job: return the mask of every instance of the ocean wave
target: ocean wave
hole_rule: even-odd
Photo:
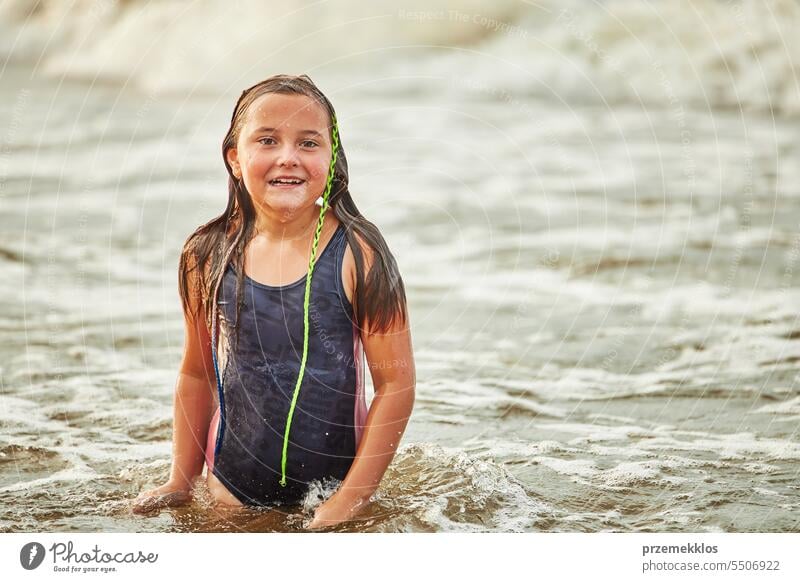
[[[382,63],[405,45],[468,44],[492,32],[484,26],[466,26],[456,19],[440,18],[454,4],[441,0],[426,3],[425,12],[400,9],[392,1],[380,0],[366,4],[349,0],[310,5],[292,0],[277,0],[266,4],[257,0],[240,0],[232,5],[227,2],[187,3],[179,0],[110,2],[83,0],[66,4],[58,0],[45,0],[32,4],[26,0],[12,0],[1,5],[0,55],[33,63],[49,74],[92,80],[115,80],[140,87],[149,92],[224,90],[233,86],[238,89],[265,76],[265,72],[309,71],[329,67],[351,69],[355,75],[361,65]],[[469,13],[480,12],[493,20],[506,21],[514,18],[525,4],[508,0],[486,4],[478,0],[460,0],[459,9]]]
[[[567,3],[553,8],[551,21],[541,29],[541,19],[534,19],[532,25],[520,24],[531,33],[524,36],[497,35],[481,47],[489,58],[475,59],[473,80],[496,95],[527,93],[548,94],[559,99],[603,104],[628,102],[660,105],[669,109],[676,121],[684,114],[684,107],[754,110],[800,115],[800,90],[797,67],[800,62],[800,41],[796,34],[800,19],[800,7],[795,0],[755,1],[674,0],[669,2],[647,3],[613,0],[590,5]]]
[[[225,3],[146,2],[44,1],[11,0],[0,6],[0,55],[37,64],[37,69],[56,76],[125,82],[155,94],[172,91],[218,92],[245,86],[273,72],[304,71],[323,76],[352,79],[380,71],[381,80],[373,90],[384,91],[393,78],[405,91],[424,91],[426,82],[437,78],[454,93],[473,93],[513,102],[519,95],[536,94],[563,101],[600,103],[640,102],[668,107],[678,117],[685,107],[730,108],[800,115],[800,89],[796,67],[800,59],[800,40],[795,33],[800,23],[800,8],[795,0],[756,1],[675,0],[656,4],[612,0],[588,5],[577,0],[536,2],[461,0],[456,3],[440,0],[426,3],[424,11],[400,9],[387,0],[365,4],[349,0],[309,6],[289,0],[266,4],[253,0],[240,0],[233,8]],[[314,10],[314,27],[309,27],[309,10]]]
[[[534,498],[517,479],[501,466],[491,461],[460,450],[447,448],[427,443],[415,443],[401,447],[381,486],[379,502],[390,511],[393,506],[404,508],[396,517],[381,525],[388,531],[455,531],[470,532],[493,531],[528,531],[549,527],[556,511],[544,502]]]

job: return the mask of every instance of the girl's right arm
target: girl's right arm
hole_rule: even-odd
[[[174,393],[172,466],[170,479],[160,487],[141,493],[134,502],[133,509],[134,513],[144,513],[164,507],[184,504],[191,500],[191,490],[194,479],[202,473],[207,435],[216,401],[214,395],[216,384],[209,333],[205,325],[205,313],[201,307],[193,314],[184,309],[185,331],[184,352]],[[194,282],[190,280],[197,270],[189,274],[189,289],[195,289]],[[190,298],[193,302],[198,303],[196,296]]]

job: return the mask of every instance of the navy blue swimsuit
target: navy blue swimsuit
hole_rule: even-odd
[[[221,406],[212,422],[206,456],[209,469],[241,503],[252,505],[283,505],[301,503],[311,482],[330,479],[343,480],[352,464],[366,417],[363,383],[363,352],[351,305],[345,294],[341,272],[347,241],[342,224],[318,257],[313,273],[309,313],[309,343],[305,374],[292,420],[287,455],[285,488],[280,485],[282,451],[286,421],[299,372],[303,348],[303,310],[306,276],[291,284],[280,287],[264,285],[244,276],[243,303],[238,320],[238,344],[234,338],[236,272],[231,265],[225,273],[219,295],[220,335]]]

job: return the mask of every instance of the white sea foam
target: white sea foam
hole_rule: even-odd
[[[755,410],[751,411],[751,413],[758,414],[760,413],[765,414],[777,414],[800,415],[800,396],[782,402],[764,405]]]
[[[444,531],[530,531],[542,517],[553,514],[553,509],[530,496],[520,482],[500,466],[491,461],[478,458],[459,450],[422,443],[405,445],[399,449],[397,462],[405,479],[413,476],[425,483],[424,493],[417,498],[409,501],[423,521]],[[384,489],[391,493],[393,486],[391,480]]]
[[[753,462],[749,463],[745,463],[741,464],[741,468],[750,473],[759,475],[770,474],[775,472],[779,469],[775,465],[771,465],[764,463]]]
[[[29,481],[23,481],[4,487],[0,488],[0,493],[7,493],[23,491],[45,490],[54,485],[60,483],[69,483],[90,481],[104,476],[97,473],[89,468],[85,465],[78,467],[73,467],[55,472],[49,476]]]
[[[417,391],[417,399],[431,406],[433,410],[444,410],[461,414],[480,416],[484,412],[490,410],[505,414],[515,412],[547,417],[562,418],[568,413],[563,409],[549,404],[539,402],[531,395],[513,396],[507,393],[504,387],[492,386],[476,379],[451,379],[443,378],[419,387]]]
[[[571,459],[573,460],[539,456],[541,457],[534,457],[532,460],[560,474],[588,478],[592,477],[597,474],[598,470],[594,461],[583,459]]]
[[[674,438],[662,436],[651,439],[639,444],[642,448],[653,451],[666,450],[678,450],[715,453],[720,460],[747,460],[758,457],[768,460],[779,461],[787,461],[800,459],[800,443],[787,440],[770,438],[759,438],[751,433],[741,433],[713,435],[680,431],[674,431]]]

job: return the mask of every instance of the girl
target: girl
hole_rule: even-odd
[[[221,150],[229,178],[228,204],[223,214],[198,228],[186,241],[179,265],[179,286],[186,322],[185,349],[174,397],[173,461],[169,482],[138,496],[133,508],[136,513],[189,502],[192,483],[207,462],[207,486],[217,502],[235,505],[290,505],[302,502],[312,481],[340,480],[338,490],[317,508],[309,528],[333,525],[351,519],[367,504],[393,457],[406,426],[414,402],[415,372],[404,287],[395,261],[378,229],[360,214],[348,190],[348,168],[333,107],[309,77],[277,75],[242,92]],[[362,348],[372,374],[375,396],[367,415],[363,389]]]

